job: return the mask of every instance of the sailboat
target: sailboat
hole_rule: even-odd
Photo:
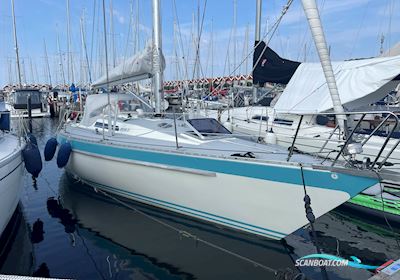
[[[313,220],[313,216],[318,217],[328,212],[365,189],[380,183],[374,171],[344,166],[338,162],[332,165],[310,156],[290,153],[275,145],[262,145],[242,139],[233,134],[215,119],[209,118],[188,119],[184,115],[170,114],[163,112],[161,31],[160,18],[160,0],[153,0],[153,25],[152,72],[155,113],[145,115],[142,110],[130,119],[118,119],[121,101],[128,99],[129,95],[100,94],[88,96],[85,111],[81,122],[67,122],[57,134],[57,141],[60,145],[57,161],[61,167],[66,165],[66,170],[80,180],[93,187],[140,202],[227,227],[275,239],[281,239]],[[303,198],[305,198],[308,214],[306,218]],[[381,172],[380,177],[387,176]]]
[[[14,213],[18,204],[21,192],[22,192],[23,166],[23,159],[22,152],[26,145],[24,140],[11,132],[10,117],[10,111],[7,110],[4,102],[0,102],[0,107],[0,235],[2,234],[7,225]],[[12,5],[13,17],[14,15],[14,1],[12,1]]]
[[[18,137],[10,133],[9,134],[10,126],[10,112],[5,109],[4,103],[0,105],[0,235],[6,227],[14,212],[17,206],[22,190],[23,167],[22,150],[25,146],[25,143],[21,141]]]

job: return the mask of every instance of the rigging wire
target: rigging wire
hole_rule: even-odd
[[[126,60],[128,53],[128,48],[130,40],[131,31],[133,22],[133,0],[131,0],[130,3],[130,17],[128,27],[128,32],[126,42],[125,49],[122,62],[123,63],[123,67],[122,72],[124,74],[127,64],[126,65]],[[125,77],[125,75],[122,75],[121,76],[120,80],[122,81]]]
[[[389,8],[389,14],[388,31],[387,35],[388,39],[388,44],[389,54],[390,56],[390,50],[392,46],[391,45],[391,40],[392,22],[392,18],[394,10],[394,1],[392,0],[388,0],[390,1]]]
[[[232,37],[233,31],[233,27],[231,27],[228,41],[228,45],[225,58],[224,66],[223,70],[222,75],[225,76],[227,65],[228,67],[229,70],[229,63],[230,64],[228,60],[229,60],[230,48]],[[229,71],[228,72],[228,77],[229,75]],[[218,89],[218,86],[217,87]]]
[[[267,49],[271,40],[276,32],[278,27],[282,20],[284,16],[293,2],[293,0],[288,0],[286,4],[283,8],[280,15],[273,25],[272,27],[261,39],[253,48],[241,62],[236,66],[234,70],[230,72],[229,76],[233,74],[236,70],[240,68],[245,61],[253,54],[255,50],[261,43],[266,38],[267,38],[269,34],[270,36],[266,42],[264,47],[257,60],[254,64],[252,68],[251,72],[253,72],[258,64],[260,62],[261,58]],[[207,95],[206,94],[207,97],[212,95],[218,90],[222,87],[222,83],[221,83]]]
[[[93,13],[92,28],[91,41],[90,58],[90,64],[92,68],[92,72],[93,70],[93,56],[94,38],[95,29],[96,9],[96,0],[93,0]]]
[[[348,56],[351,59],[354,50],[357,43],[359,39],[361,29],[364,25],[364,21],[368,10],[368,8],[370,4],[370,0],[369,0],[366,5],[358,28],[356,32],[355,36],[351,37],[355,39],[352,40],[353,43]]]
[[[177,0],[173,0],[174,11],[174,15],[176,19],[177,28],[178,28],[179,41],[182,57],[183,58],[181,58],[183,62],[185,67],[184,66],[185,74],[184,79],[187,80],[188,80],[188,64],[187,59],[185,56],[184,47],[183,43],[181,30],[179,18],[177,10],[176,1]]]
[[[198,34],[196,49],[196,51],[194,69],[196,69],[197,66],[201,72],[196,74],[199,75],[201,74],[204,78],[204,75],[201,63],[200,62],[200,43],[203,30],[205,14],[206,10],[207,2],[207,0],[205,0],[203,7],[202,17],[200,27]],[[193,72],[193,80],[195,77],[195,70]],[[200,16],[199,14],[198,16]]]

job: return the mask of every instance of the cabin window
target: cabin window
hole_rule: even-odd
[[[96,122],[95,125],[96,128],[101,128],[102,130],[103,126],[103,123],[101,122]],[[106,123],[104,123],[104,129],[108,129],[108,124]],[[119,131],[119,126],[116,126],[115,129],[115,131]]]
[[[14,94],[14,108],[17,109],[27,109],[27,100],[29,93],[31,97],[31,108],[33,109],[37,109],[42,107],[42,96],[41,92],[37,91],[33,91],[24,90],[20,91],[16,91]]]
[[[252,118],[252,120],[258,120],[267,121],[268,120],[268,116],[254,115]]]
[[[216,120],[212,118],[203,118],[199,119],[191,119],[186,121],[196,130],[201,134],[204,136],[210,135],[211,136],[214,134],[231,134],[231,132],[227,129],[220,123]]]
[[[293,123],[293,121],[291,120],[282,119],[278,118],[275,118],[273,122],[274,124],[278,124],[282,125],[291,126]]]

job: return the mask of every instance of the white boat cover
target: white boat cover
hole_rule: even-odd
[[[347,110],[353,109],[373,103],[380,100],[396,87],[398,82],[391,82],[391,80],[400,74],[400,56],[395,56],[338,62],[333,62],[332,64],[336,79],[340,97],[342,103]],[[333,108],[332,102],[322,68],[320,63],[302,63],[298,68],[274,107],[277,113],[317,113],[329,111]]]
[[[153,44],[149,41],[143,51],[125,60],[125,61],[109,71],[108,79],[110,87],[111,86],[131,82],[142,80],[150,77],[154,75],[153,64]],[[107,78],[105,74],[91,84],[95,88],[107,86]],[[161,52],[161,70],[164,71],[165,67],[165,60],[163,55]]]
[[[94,94],[87,96],[85,105],[84,114],[82,119],[81,124],[85,126],[91,126],[99,117],[103,112],[103,110],[107,108],[108,102],[108,94]],[[111,110],[114,114],[118,101],[129,101],[134,99],[134,96],[129,94],[110,94],[110,98]],[[108,114],[107,110],[105,113]]]

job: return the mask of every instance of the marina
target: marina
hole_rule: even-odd
[[[272,9],[272,1],[255,0],[245,5],[237,0],[225,0],[232,9],[231,30],[223,36],[219,29],[228,21],[224,17],[214,21],[216,3],[199,0],[181,4],[173,0],[132,1],[94,0],[92,4],[69,1],[59,4],[42,1],[35,12],[62,8],[65,20],[41,40],[43,75],[38,75],[36,40],[28,39],[25,30],[29,18],[18,16],[26,12],[21,0],[10,0],[7,38],[8,72],[8,85],[4,69],[0,106],[0,279],[324,279],[400,279],[400,47],[391,41],[399,34],[391,25],[398,20],[396,0],[385,0],[386,10],[375,15],[381,26],[388,23],[388,29],[380,32],[378,52],[363,46],[364,37],[358,38],[366,14],[378,7],[369,0],[341,5],[333,1],[289,0]],[[353,46],[337,43],[331,36],[330,13],[359,13],[350,9],[353,4],[364,11]],[[282,32],[303,38],[297,59],[282,47]],[[255,18],[255,25],[238,28],[245,18]],[[229,34],[228,45],[214,43]],[[295,24],[306,33],[293,34]],[[51,27],[36,23],[38,30]],[[238,37],[244,39],[243,48],[239,47]],[[342,19],[354,25],[353,19]],[[33,48],[25,48],[28,40]],[[281,39],[281,49],[275,44]],[[25,68],[29,61],[30,74]]]
[[[297,231],[285,238],[285,242],[277,241],[239,232],[166,211],[125,200],[118,196],[108,196],[82,183],[75,181],[52,161],[43,163],[43,171],[34,186],[31,176],[27,173],[23,178],[23,189],[18,209],[22,212],[17,233],[13,242],[2,256],[1,274],[7,274],[49,276],[55,278],[96,279],[148,277],[159,279],[207,279],[211,278],[242,279],[249,276],[253,279],[264,279],[275,275],[260,265],[264,265],[279,270],[290,269],[297,272],[294,261],[301,256],[317,252],[308,227]],[[393,232],[381,217],[377,219],[366,219],[362,215],[339,208],[317,219],[314,226],[318,236],[319,245],[325,252],[345,256],[357,255],[365,264],[380,265],[382,260],[395,259],[399,255],[398,238],[398,225],[391,223]],[[37,137],[40,150],[44,148],[46,141],[57,127],[57,121],[50,119],[35,119],[33,123],[34,132]],[[373,275],[372,272],[350,268],[346,269],[328,268],[328,279],[366,279]],[[319,268],[300,268],[311,279],[324,279]],[[201,239],[223,248],[234,254],[227,253],[196,240]],[[163,225],[164,222],[181,231],[180,233]],[[237,257],[236,253],[253,261],[254,263]],[[132,208],[143,212],[145,216]],[[197,237],[192,238],[189,233]]]

